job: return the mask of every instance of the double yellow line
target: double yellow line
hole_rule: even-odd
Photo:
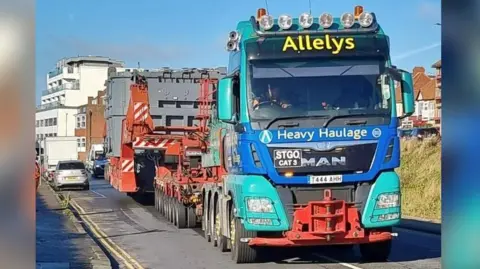
[[[138,261],[131,256],[124,250],[116,244],[100,229],[98,225],[94,222],[85,214],[85,210],[80,206],[72,199],[69,204],[79,213],[79,216],[82,220],[86,224],[97,240],[99,240],[103,246],[112,254],[123,262],[127,268],[132,269],[145,269]]]
[[[77,211],[78,215],[92,233],[97,240],[101,243],[104,248],[112,254],[118,259],[122,261],[127,268],[132,269],[145,269],[136,259],[131,256],[124,250],[110,239],[99,227],[95,222],[91,220],[89,216],[85,215],[86,214],[85,210],[72,199],[71,199],[69,203],[74,210]],[[52,191],[59,202],[62,200],[56,192],[47,184],[50,191]]]

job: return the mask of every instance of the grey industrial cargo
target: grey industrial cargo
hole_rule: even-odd
[[[104,149],[107,156],[120,156],[120,148],[122,128],[122,121],[126,116],[112,116],[107,118],[106,119],[106,135],[104,143]]]
[[[166,68],[160,71],[150,72],[149,71],[139,72],[139,74],[147,78],[149,89],[149,94],[150,112],[155,126],[192,126],[194,123],[194,118],[198,113],[198,102],[200,83],[200,79],[210,78],[219,79],[223,78],[226,73],[226,67],[222,67],[214,69],[191,69],[173,70]],[[109,156],[120,156],[121,121],[126,114],[130,99],[130,88],[133,72],[116,72],[115,68],[109,69],[109,77],[106,83],[107,88],[105,102],[105,116],[107,123],[106,151]]]

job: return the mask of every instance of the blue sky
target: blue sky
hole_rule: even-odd
[[[265,0],[246,0],[242,1],[208,0],[201,1],[191,0],[138,0],[134,1],[120,0],[84,0],[78,1],[38,0],[37,4],[36,17],[36,83],[37,101],[40,97],[40,92],[46,88],[46,73],[53,68],[57,60],[64,57],[82,55],[101,55],[125,61],[128,67],[136,67],[138,61],[143,68],[174,67],[203,67],[226,66],[228,59],[224,47],[228,33],[235,28],[238,21],[247,19],[256,12],[257,8],[265,6]],[[431,72],[430,66],[441,57],[441,28],[434,25],[441,20],[440,0],[411,0],[397,1],[375,0],[343,0],[339,1],[311,0],[313,14],[329,13],[340,16],[344,12],[352,12],[355,5],[364,5],[365,10],[375,12],[380,23],[391,39],[391,53],[394,64],[409,71],[415,66],[424,66]],[[309,0],[268,0],[269,13],[276,16],[286,13],[295,16],[309,10]]]

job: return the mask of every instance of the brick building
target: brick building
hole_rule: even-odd
[[[75,116],[76,121],[75,124],[75,136],[78,136],[77,143],[79,160],[85,161],[91,144],[103,144],[103,132],[105,123],[104,114],[104,97],[105,91],[98,91],[97,96],[95,97],[88,97],[88,103],[78,108],[78,112]]]

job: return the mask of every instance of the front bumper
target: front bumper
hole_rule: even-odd
[[[256,246],[301,246],[318,245],[359,244],[388,240],[392,240],[391,227],[399,223],[401,215],[400,201],[400,181],[397,174],[392,171],[380,173],[365,195],[358,195],[352,202],[332,195],[333,191],[324,187],[322,198],[315,201],[309,200],[301,204],[280,198],[278,190],[274,192],[274,188],[258,179],[251,185],[246,184],[241,187],[244,196],[251,197],[264,197],[270,199],[275,210],[270,213],[253,213],[247,210],[247,206],[240,207],[237,216],[245,220],[243,224],[246,230],[258,232],[258,237],[249,239],[249,245]],[[398,195],[397,204],[387,208],[378,208],[380,196],[393,193]],[[248,179],[241,183],[250,183]],[[237,197],[237,204],[242,202]]]
[[[284,232],[282,237],[278,238],[257,237],[250,240],[248,245],[255,246],[302,246],[325,245],[358,244],[369,243],[388,240],[392,240],[392,233],[382,230],[368,230],[361,226],[360,215],[358,210],[354,203],[347,203],[342,200],[334,200],[332,199],[330,190],[326,189],[324,195],[324,200],[311,202],[304,206],[298,205],[295,210],[291,230]]]
[[[94,167],[93,170],[93,174],[96,175],[102,175],[103,177],[104,173],[104,168],[100,167]]]

